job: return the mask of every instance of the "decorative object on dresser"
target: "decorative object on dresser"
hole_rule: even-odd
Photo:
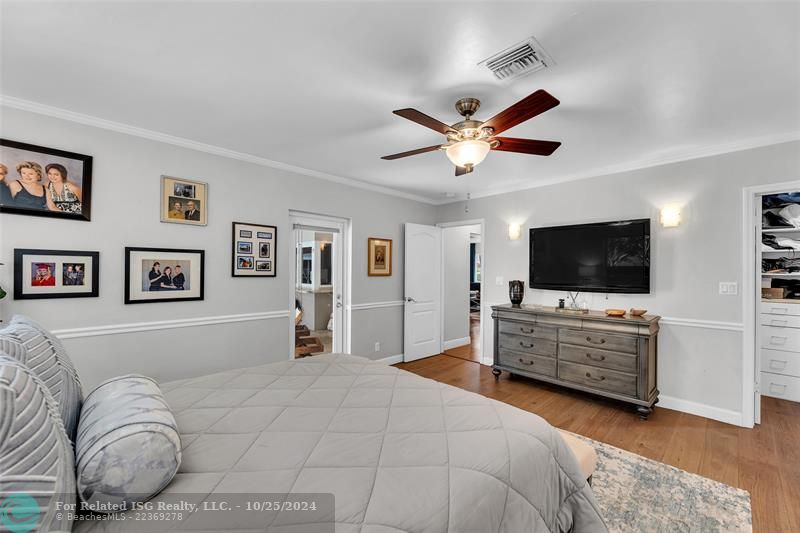
[[[14,249],[14,299],[28,299],[99,297],[99,251],[74,251],[31,249]]]
[[[232,247],[232,277],[276,277],[277,227],[272,226],[237,222],[233,222]]]
[[[623,317],[626,313],[625,309],[620,309],[610,308],[605,310],[605,314],[608,316],[613,317]]]
[[[524,282],[520,280],[510,280],[509,283],[509,296],[512,306],[512,307],[519,308],[523,300],[524,296]]]
[[[91,156],[4,139],[0,139],[0,212],[26,215],[64,218],[86,221],[90,220],[92,161]]]
[[[496,378],[504,371],[635,404],[641,418],[646,419],[658,401],[657,374],[657,340],[660,317],[648,315],[640,317],[611,317],[600,311],[571,315],[550,307],[524,306],[518,309],[507,304],[492,307],[494,323],[494,356],[493,373]]]

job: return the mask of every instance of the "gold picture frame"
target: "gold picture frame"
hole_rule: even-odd
[[[392,276],[393,251],[393,245],[391,239],[369,237],[368,240],[368,276]]]
[[[161,222],[185,224],[203,226],[207,225],[208,211],[208,184],[201,182],[163,175],[161,175],[161,199],[160,218]]]

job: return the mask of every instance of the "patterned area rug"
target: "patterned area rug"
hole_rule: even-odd
[[[750,494],[746,491],[645,458],[600,442],[576,435],[593,446],[598,454],[599,462],[593,478],[593,491],[611,533],[639,532],[656,533],[689,532],[693,533],[722,532],[752,532],[752,522]]]

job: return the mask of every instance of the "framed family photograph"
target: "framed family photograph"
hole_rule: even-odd
[[[208,185],[204,183],[162,175],[161,180],[161,221],[164,222],[207,226],[208,206]]]
[[[233,234],[232,277],[276,277],[276,259],[277,227],[239,222],[233,222]]]
[[[91,156],[3,139],[0,139],[0,212],[25,215],[64,218],[85,221],[90,221],[92,160]]]
[[[76,251],[29,249],[14,249],[14,299],[34,299],[94,297],[99,296],[99,251]]]
[[[196,250],[157,248],[125,247],[125,304],[160,302],[193,301],[204,299],[204,250]]]
[[[368,276],[392,276],[392,239],[368,238]]]

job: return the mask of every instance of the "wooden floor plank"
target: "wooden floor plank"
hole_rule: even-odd
[[[762,424],[753,429],[740,428],[708,419],[657,407],[648,421],[641,421],[632,406],[524,378],[511,378],[504,372],[499,380],[495,380],[489,367],[470,361],[444,355],[440,355],[409,363],[395,365],[400,368],[505,402],[541,416],[553,425],[733,486],[751,491],[754,533],[800,532],[800,404],[764,397],[762,404]]]

